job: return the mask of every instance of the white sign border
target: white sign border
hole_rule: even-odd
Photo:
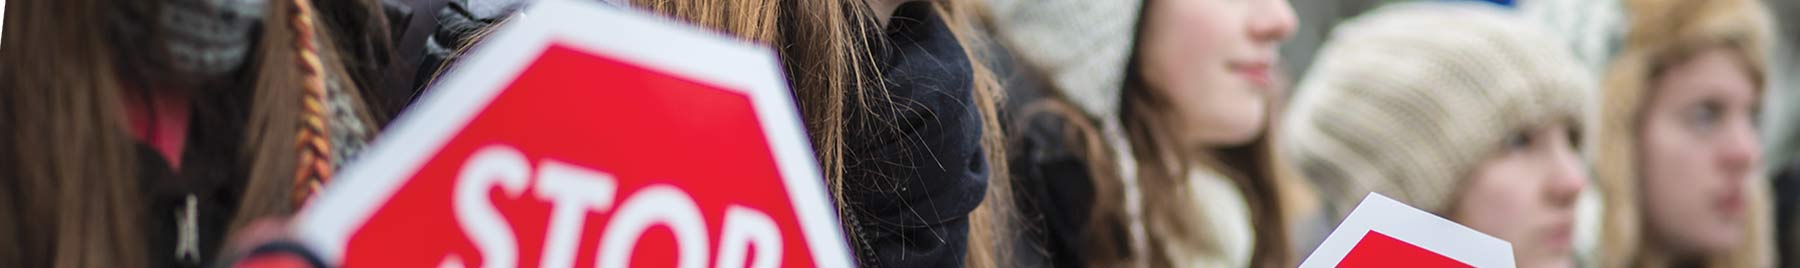
[[[506,24],[479,47],[429,93],[416,102],[405,115],[396,120],[361,160],[342,169],[338,180],[326,187],[308,208],[296,215],[296,238],[313,249],[329,249],[317,253],[329,263],[341,262],[349,236],[379,208],[367,204],[382,204],[439,149],[477,114],[482,108],[555,41],[575,49],[595,53],[718,86],[749,95],[775,159],[815,264],[822,267],[851,267],[848,248],[830,200],[823,186],[824,181],[775,55],[767,48],[698,28],[679,26],[683,23],[635,11],[571,0],[541,0]]]
[[[1511,243],[1405,204],[1378,193],[1370,193],[1321,244],[1299,267],[1304,268],[1329,268],[1339,264],[1362,238],[1372,229],[1394,238],[1476,267],[1491,268],[1507,268],[1516,267]],[[1504,254],[1496,254],[1492,249],[1505,249]]]

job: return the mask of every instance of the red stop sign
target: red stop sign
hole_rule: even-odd
[[[349,267],[849,267],[847,250],[791,101],[770,51],[645,15],[563,1],[543,1],[525,12],[525,19],[506,26],[393,126],[362,160],[352,165],[298,219],[296,233],[331,263]]]
[[[1369,230],[1363,237],[1336,266],[1336,268],[1368,268],[1391,267],[1440,268],[1463,268],[1472,266],[1440,254],[1375,231]]]

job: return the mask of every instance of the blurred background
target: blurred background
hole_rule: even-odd
[[[1800,80],[1800,60],[1796,60],[1796,44],[1800,42],[1800,1],[1788,0],[1763,0],[1776,20],[1777,41],[1773,51],[1771,84],[1774,89],[1765,101],[1762,122],[1766,161],[1765,171],[1771,173],[1791,162],[1800,149],[1800,110],[1785,104],[1800,102]],[[1582,60],[1598,72],[1621,43],[1626,28],[1619,0],[1484,0],[1518,9],[1527,16],[1557,31]],[[1281,52],[1285,73],[1295,81],[1303,80],[1321,43],[1328,39],[1331,29],[1339,23],[1382,5],[1391,3],[1425,1],[1421,0],[1290,0],[1300,25],[1293,38],[1283,45]]]

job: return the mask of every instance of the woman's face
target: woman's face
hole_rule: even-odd
[[[1166,0],[1150,2],[1144,11],[1146,18],[1138,54],[1142,77],[1154,96],[1169,101],[1177,121],[1177,136],[1184,145],[1202,147],[1239,145],[1254,139],[1263,132],[1270,101],[1278,95],[1276,62],[1278,44],[1289,37],[1296,27],[1295,18],[1286,0]]]
[[[1688,60],[1669,66],[1659,78],[1652,80],[1649,98],[1640,118],[1638,167],[1641,178],[1642,202],[1651,242],[1676,254],[1706,254],[1730,252],[1743,238],[1746,180],[1760,163],[1761,151],[1754,124],[1759,99],[1757,87],[1743,63],[1728,49],[1708,49]]]
[[[1575,203],[1579,194],[1588,185],[1587,172],[1574,147],[1570,126],[1566,124],[1553,125],[1512,134],[1496,155],[1479,164],[1472,172],[1453,208],[1452,219],[1481,232],[1496,236],[1513,244],[1519,267],[1568,267],[1572,266],[1571,242],[1575,213]]]

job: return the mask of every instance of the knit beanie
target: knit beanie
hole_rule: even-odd
[[[1132,0],[989,0],[989,7],[998,36],[1035,67],[1042,68],[1048,78],[1054,83],[1053,87],[1090,116],[1105,120],[1116,118],[1120,108],[1125,71],[1134,46],[1136,27],[1143,1]]]
[[[1499,151],[1508,135],[1559,122],[1571,123],[1571,128],[1585,132],[1594,80],[1559,40],[1505,9],[1479,2],[1422,2],[1384,7],[1341,25],[1323,47],[1306,80],[1301,82],[1283,124],[1281,153],[1313,180],[1341,218],[1367,194],[1374,191],[1439,215],[1447,213],[1474,167]]]

